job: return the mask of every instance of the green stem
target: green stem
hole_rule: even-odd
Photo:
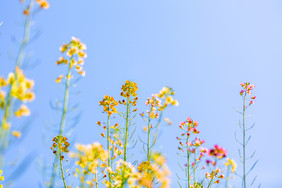
[[[68,105],[69,91],[71,75],[71,63],[69,63],[69,65],[66,78],[67,78],[67,80],[65,86],[64,103],[62,113],[60,125],[59,131],[59,135],[63,135],[64,131],[64,129],[66,118],[67,111]],[[54,186],[56,176],[56,172],[55,163],[56,165],[58,161],[55,157],[53,168],[52,166],[52,173],[50,181],[50,185],[49,188],[53,188]],[[72,57],[71,58],[72,60]]]
[[[188,188],[190,188],[190,158],[189,147],[188,143],[189,139],[189,136],[187,136],[186,145],[187,143],[187,169],[188,183]]]
[[[245,92],[243,100],[243,188],[246,188],[246,135],[245,120],[245,115],[246,107],[245,109],[246,103],[246,92]]]
[[[130,108],[129,104],[130,106],[129,102],[129,98],[127,98],[127,103],[126,118],[126,125],[125,129],[126,127],[125,137],[124,152],[124,159],[125,163],[127,159],[127,149],[128,137],[129,121],[129,112]]]
[[[61,144],[61,140],[59,145],[58,143],[59,148],[58,146],[59,150],[60,166],[62,179],[64,186],[64,188],[67,188],[65,181],[64,172],[62,163],[61,152],[62,154],[60,147],[61,149],[62,142]]]
[[[109,128],[110,124],[109,126],[110,120],[110,115],[108,115],[107,122],[107,143],[108,157],[108,167],[111,167],[111,163],[110,148],[110,126]],[[111,181],[112,183],[111,179],[111,176],[110,171],[108,174],[110,185],[111,188]]]
[[[19,50],[18,55],[16,61],[16,66],[19,66],[20,67],[22,63],[24,56],[24,52],[27,45],[29,41],[30,35],[30,26],[32,10],[34,4],[34,0],[30,0],[29,7],[28,6],[29,12],[28,16],[27,14],[26,17],[24,31],[23,42],[22,40],[21,46]]]
[[[98,188],[97,175],[97,168],[96,168],[94,176],[96,177],[94,177],[95,179],[95,187]]]
[[[213,178],[212,177],[209,183],[207,188],[209,188],[211,186]]]
[[[148,125],[148,131],[147,146],[147,160],[149,163],[150,159],[150,130],[151,132],[150,123],[151,119],[149,116]]]

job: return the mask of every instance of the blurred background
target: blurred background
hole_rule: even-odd
[[[95,141],[104,142],[100,135],[102,129],[96,125],[96,121],[105,121],[106,115],[102,114],[98,102],[107,94],[119,99],[121,85],[127,80],[137,82],[139,99],[137,106],[140,112],[145,110],[145,99],[153,93],[157,93],[164,86],[172,87],[176,93],[175,97],[179,102],[179,106],[169,108],[164,114],[174,123],[169,126],[163,126],[157,148],[164,153],[168,160],[168,164],[172,172],[172,187],[178,187],[176,173],[180,172],[177,161],[181,159],[177,155],[177,137],[180,132],[178,124],[189,116],[199,122],[200,137],[206,141],[205,147],[211,147],[216,144],[228,149],[228,156],[238,162],[238,173],[241,173],[238,150],[239,144],[235,142],[234,134],[241,135],[238,125],[241,116],[233,108],[241,109],[242,101],[239,91],[241,90],[240,82],[250,82],[255,85],[254,94],[258,97],[248,111],[251,116],[247,120],[248,125],[257,124],[251,132],[253,136],[247,149],[249,155],[256,150],[256,154],[248,167],[258,159],[259,161],[251,176],[258,175],[255,188],[260,184],[266,188],[282,188],[281,141],[282,89],[281,85],[282,55],[282,1],[276,0],[216,0],[210,1],[180,0],[176,1],[162,0],[151,0],[133,1],[129,0],[111,1],[83,0],[84,1],[64,0],[57,1],[49,0],[50,8],[33,17],[32,34],[40,36],[28,45],[25,59],[33,62],[33,66],[26,69],[26,76],[35,80],[36,99],[28,105],[32,111],[33,122],[28,133],[21,143],[15,147],[14,154],[21,156],[34,155],[34,161],[17,181],[13,187],[39,187],[42,177],[37,164],[42,158],[48,166],[53,162],[53,155],[50,149],[52,137],[56,136],[46,130],[45,125],[51,121],[58,122],[61,115],[50,108],[50,102],[63,98],[64,87],[60,87],[54,80],[60,74],[65,74],[67,67],[57,67],[56,62],[60,55],[59,46],[70,41],[73,35],[86,44],[88,57],[85,62],[86,76],[81,79],[74,91],[80,91],[79,95],[74,94],[69,97],[72,103],[78,102],[82,117],[73,134],[76,142],[87,144]],[[19,1],[0,0],[0,36],[0,75],[5,77],[13,70],[15,57],[19,47],[17,41],[22,38],[24,21],[23,16],[23,8]],[[132,152],[139,159],[146,158],[138,145]],[[139,116],[135,118],[139,132],[145,124]],[[237,177],[232,181],[235,187],[241,187],[241,179]],[[20,126],[22,121],[16,120],[14,126]]]

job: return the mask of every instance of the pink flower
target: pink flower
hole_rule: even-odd
[[[252,96],[254,97],[251,97],[251,99],[256,99],[256,96]]]
[[[243,95],[244,91],[245,90],[241,90],[240,93],[241,97]]]

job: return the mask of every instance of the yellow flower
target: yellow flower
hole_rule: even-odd
[[[27,106],[25,105],[21,105],[19,109],[14,113],[16,115],[14,116],[20,117],[25,116],[29,116],[30,114],[30,112]]]
[[[224,164],[226,167],[230,166],[231,168],[232,173],[234,173],[237,167],[237,165],[235,161],[233,159],[227,158],[226,160],[228,161],[224,162]]]
[[[16,137],[16,138],[20,138],[21,136],[21,132],[19,131],[12,131],[12,135]]]
[[[57,83],[61,83],[61,81],[63,77],[63,75],[61,75],[57,78],[56,78],[55,82]]]
[[[37,0],[37,2],[42,9],[48,9],[49,7],[49,3],[45,0]]]
[[[0,80],[0,87],[6,86],[7,84],[7,83],[3,77],[1,77]]]
[[[10,130],[9,129],[11,126],[11,124],[9,123],[5,123],[3,127],[5,131],[6,130]]]

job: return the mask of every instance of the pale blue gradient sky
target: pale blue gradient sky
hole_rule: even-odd
[[[54,1],[50,0],[50,9],[42,12],[36,17],[33,31],[40,31],[41,36],[27,48],[33,60],[39,60],[37,67],[26,72],[27,76],[35,80],[36,100],[29,105],[33,113],[37,115],[28,136],[18,148],[23,155],[36,150],[38,155],[45,155],[45,159],[52,156],[50,149],[42,144],[41,134],[45,129],[44,125],[46,121],[59,119],[59,115],[50,109],[48,102],[62,96],[62,91],[53,80],[66,70],[56,67],[56,61],[60,54],[58,49],[61,44],[69,41],[71,36],[79,37],[87,46],[88,57],[85,63],[86,77],[79,82],[78,88],[82,93],[78,96],[71,96],[71,100],[79,101],[83,116],[75,132],[77,142],[88,143],[101,140],[99,135],[100,131],[95,122],[104,118],[97,103],[106,94],[118,97],[121,85],[128,79],[138,83],[140,97],[139,108],[144,109],[145,98],[158,91],[164,86],[171,86],[176,92],[176,97],[179,101],[179,107],[169,109],[166,114],[175,124],[164,129],[160,141],[162,151],[166,154],[172,172],[180,171],[177,164],[177,142],[175,138],[179,132],[177,124],[188,116],[199,121],[200,137],[206,140],[206,146],[220,145],[226,148],[230,157],[239,161],[237,150],[238,145],[234,139],[234,132],[239,130],[237,123],[241,116],[232,109],[241,107],[240,88],[239,82],[246,81],[253,82],[256,86],[254,93],[258,96],[250,112],[253,116],[247,121],[256,123],[249,149],[258,151],[255,158],[260,160],[253,174],[257,174],[259,182],[266,188],[282,188],[282,178],[281,121],[282,107],[281,71],[282,67],[282,0],[180,0],[176,1],[162,0],[151,0],[134,1],[130,0],[110,1],[85,0],[81,1],[67,0]],[[11,36],[21,39],[23,30],[22,10],[19,1],[0,0],[0,21],[4,22],[0,29],[0,75],[6,75],[12,70],[13,62],[10,58],[11,53],[15,55],[18,50],[17,43],[12,43]],[[14,187],[37,187],[42,177],[33,164]],[[177,187],[176,178],[174,172],[172,187]],[[143,122],[137,117],[138,126],[142,128]],[[240,188],[240,182],[238,177],[235,186]],[[142,154],[136,151],[136,155]]]

